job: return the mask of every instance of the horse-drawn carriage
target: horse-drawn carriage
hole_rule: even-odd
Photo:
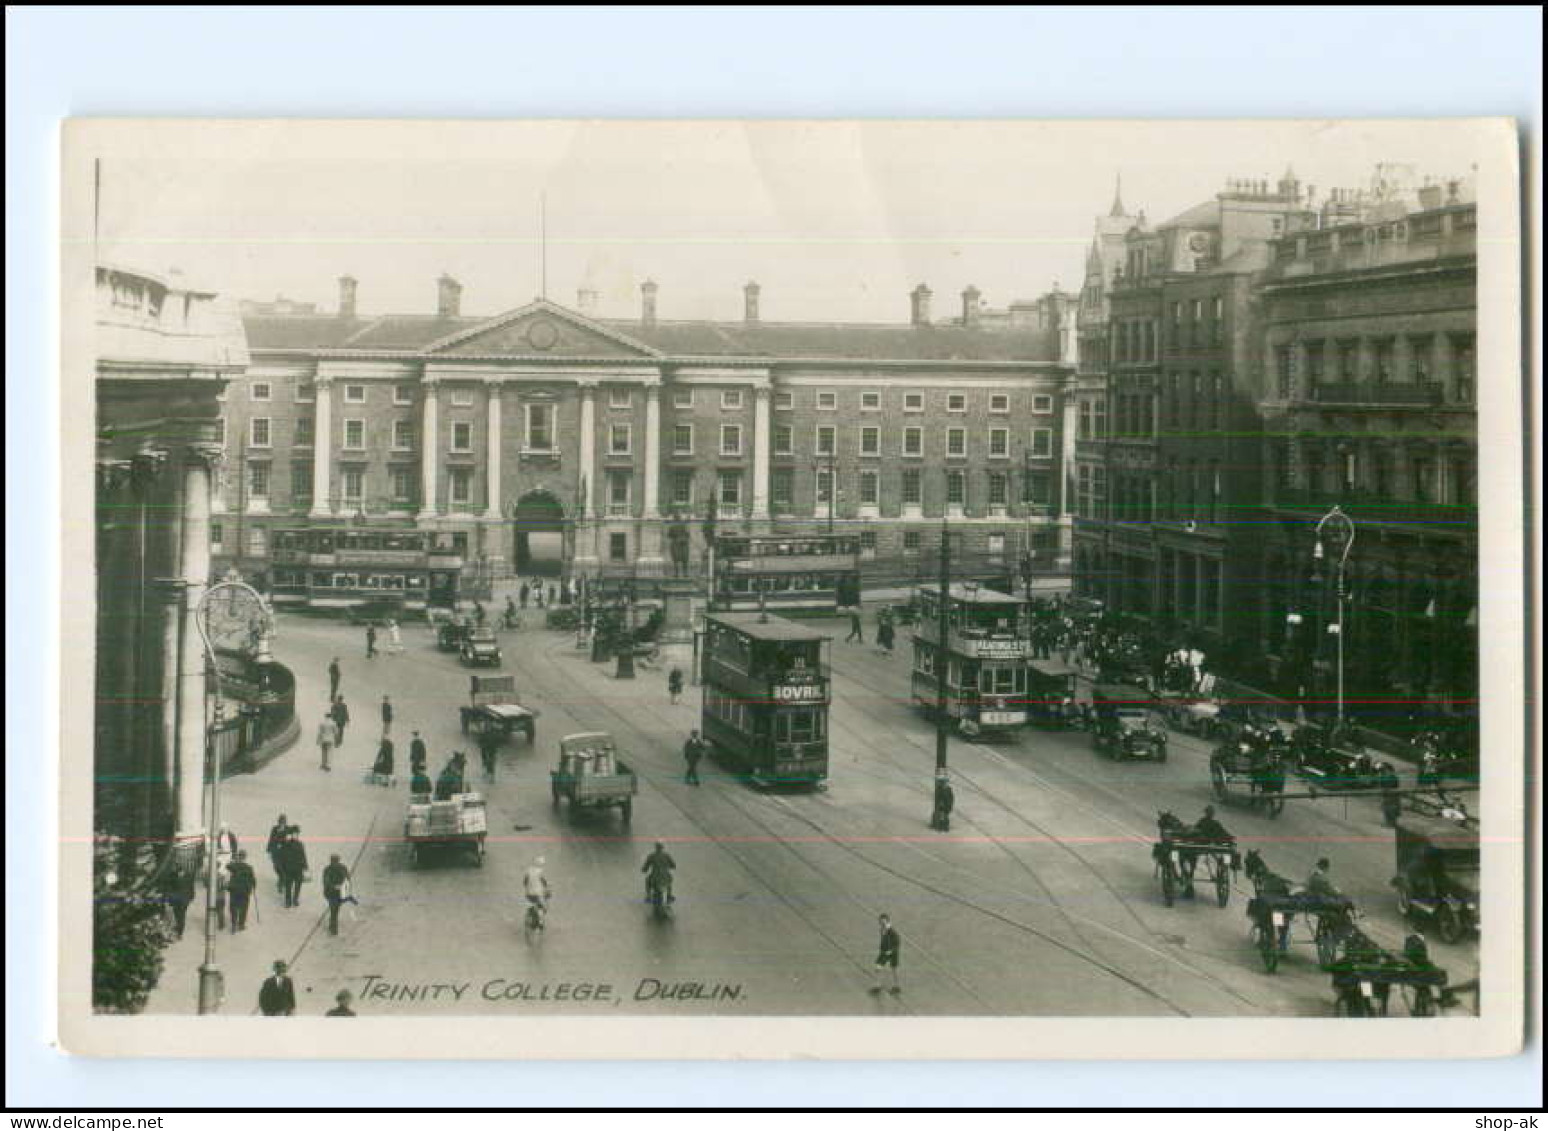
[[[1257,850],[1247,852],[1244,869],[1256,892],[1247,907],[1253,941],[1258,949],[1266,971],[1274,974],[1282,958],[1289,952],[1295,918],[1300,917],[1310,931],[1319,964],[1323,969],[1330,969],[1344,940],[1355,927],[1357,912],[1352,901],[1342,896],[1293,890],[1290,881],[1271,871]]]
[[[1339,953],[1328,966],[1334,993],[1334,1013],[1338,1017],[1365,1018],[1388,1016],[1391,990],[1397,986],[1411,1017],[1431,1017],[1437,1014],[1446,995],[1447,972],[1429,961],[1428,950],[1420,936],[1410,935],[1401,955],[1387,951],[1355,926],[1344,938]]]
[[[1158,819],[1159,841],[1152,846],[1152,855],[1165,906],[1171,907],[1178,896],[1193,897],[1196,870],[1202,864],[1205,874],[1204,883],[1214,887],[1218,906],[1227,907],[1230,898],[1232,873],[1240,869],[1241,861],[1234,839],[1218,834],[1211,834],[1184,823],[1169,812],[1162,812]]]
[[[1210,760],[1211,785],[1215,796],[1219,801],[1241,803],[1276,818],[1284,808],[1285,773],[1276,752],[1263,744],[1244,741],[1230,741],[1219,746],[1212,754]]]

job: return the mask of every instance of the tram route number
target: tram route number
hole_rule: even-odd
[[[773,689],[773,696],[776,701],[789,703],[808,702],[818,702],[822,700],[824,690],[820,684],[796,684],[794,685],[776,685]]]

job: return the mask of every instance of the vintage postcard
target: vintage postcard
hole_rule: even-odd
[[[1520,1047],[1525,1005],[1524,494],[1517,135],[1511,121],[1181,122],[71,121],[63,128],[63,280],[64,686],[74,688],[61,757],[59,1024],[63,1048],[92,1055],[591,1058],[1480,1057]]]

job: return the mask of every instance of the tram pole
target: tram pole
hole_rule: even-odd
[[[941,543],[938,612],[938,646],[936,680],[938,691],[936,718],[936,772],[938,776],[948,771],[947,749],[949,729],[949,715],[945,708],[947,669],[945,660],[949,620],[948,609],[950,578],[950,550],[948,522],[943,518],[941,530]]]

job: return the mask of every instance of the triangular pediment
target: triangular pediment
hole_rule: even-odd
[[[429,344],[423,352],[443,356],[493,356],[599,358],[652,358],[660,356],[658,351],[583,316],[546,300],[540,299],[517,309],[464,329]]]

